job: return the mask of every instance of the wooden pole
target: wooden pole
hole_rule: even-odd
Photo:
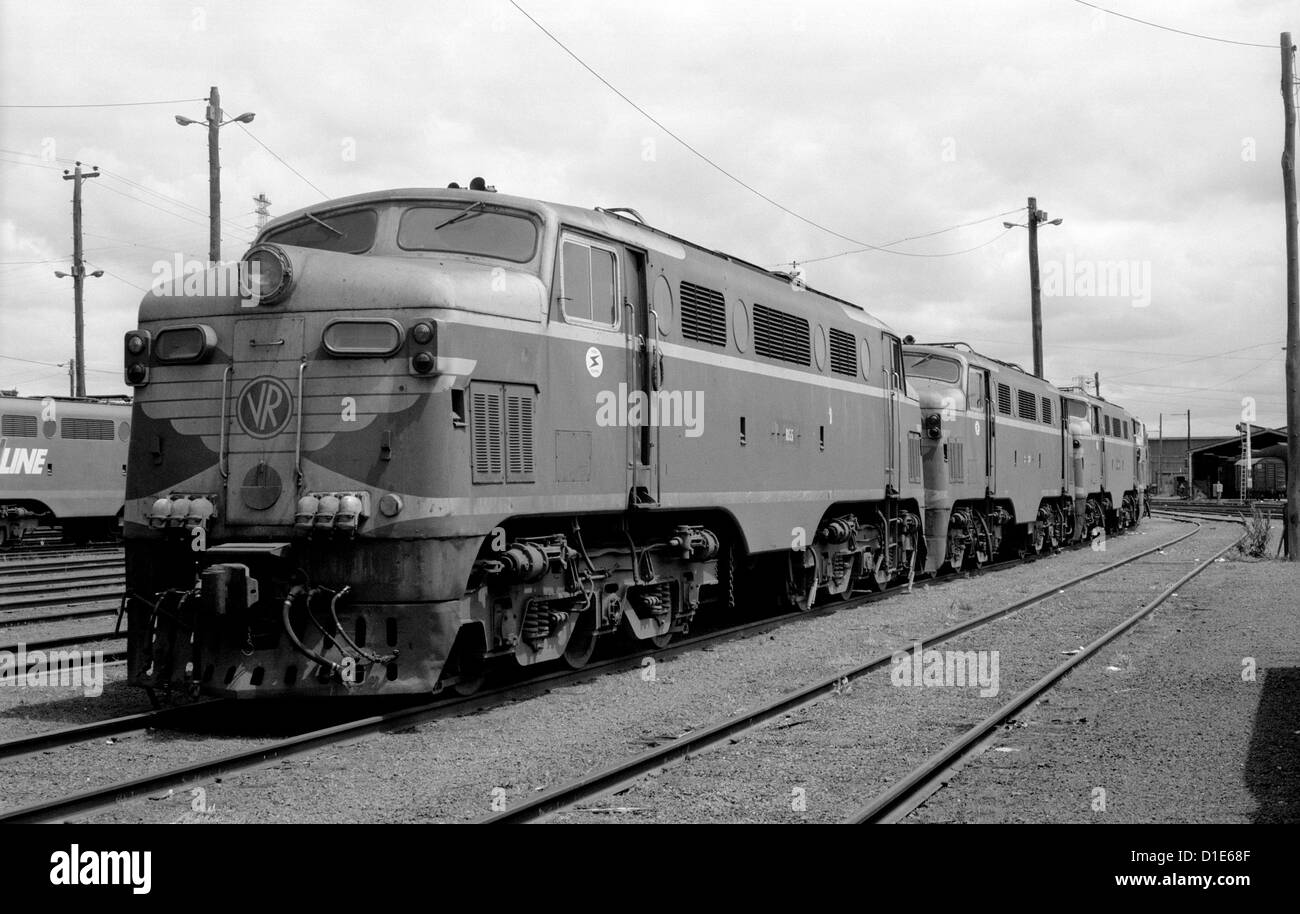
[[[1287,467],[1285,521],[1284,527],[1289,561],[1300,561],[1300,304],[1298,300],[1297,199],[1295,161],[1296,116],[1295,97],[1295,49],[1289,32],[1283,32],[1280,43],[1282,70],[1281,88],[1284,105],[1285,136],[1281,162],[1285,205],[1287,268],[1286,274],[1287,340],[1286,366],[1287,422]]]
[[[73,238],[74,242],[72,272],[74,287],[74,325],[75,347],[74,397],[86,397],[84,362],[84,295],[83,290],[85,274],[82,237],[82,184],[84,179],[98,177],[99,171],[82,172],[80,161],[75,163],[75,171],[70,174],[65,171],[62,179],[74,181],[73,202]]]
[[[1042,333],[1041,291],[1039,270],[1037,229],[1039,218],[1035,197],[1028,197],[1028,218],[1027,223],[1029,242],[1029,259],[1031,286],[1031,309],[1033,344],[1034,375],[1039,378],[1044,378]]]

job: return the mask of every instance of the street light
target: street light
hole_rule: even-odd
[[[1029,217],[1026,224],[1003,222],[1004,228],[1026,227],[1029,231],[1029,251],[1031,290],[1031,309],[1033,340],[1034,374],[1041,379],[1044,375],[1043,364],[1041,300],[1037,240],[1037,227],[1041,224],[1060,226],[1064,218],[1058,218],[1047,222],[1047,213],[1036,208],[1036,198],[1030,197],[1028,201],[1028,211]]]
[[[75,353],[72,369],[72,389],[74,397],[85,396],[83,300],[82,285],[86,276],[98,278],[105,274],[102,269],[88,273],[83,262],[80,240],[80,234],[78,230],[74,251],[74,261],[70,272],[55,270],[54,275],[58,278],[72,278],[74,282]],[[77,205],[77,219],[78,229],[80,220],[78,200]]]
[[[179,115],[173,116],[179,126],[206,125],[208,129],[210,202],[209,214],[210,228],[209,258],[213,265],[221,260],[220,211],[220,176],[218,136],[220,128],[232,123],[251,124],[256,114],[249,112],[223,121],[218,88],[213,86],[210,91],[205,119],[201,121]]]

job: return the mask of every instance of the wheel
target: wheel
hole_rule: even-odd
[[[969,515],[955,513],[949,525],[948,534],[947,560],[953,571],[960,571],[965,561],[969,536]]]
[[[782,601],[787,608],[794,611],[806,612],[812,608],[816,598],[820,568],[819,554],[811,547],[799,552],[791,552],[786,563]]]
[[[458,678],[456,682],[452,684],[451,691],[458,696],[463,697],[469,697],[479,692],[485,681],[486,677],[483,672],[479,672],[476,676],[467,677],[463,675]]]
[[[1104,514],[1100,505],[1095,499],[1088,498],[1085,505],[1085,538],[1090,540],[1105,532],[1104,521]]]
[[[971,512],[974,520],[974,526],[972,531],[973,541],[972,553],[975,567],[980,569],[992,559],[988,522],[986,518],[979,510],[975,510]]]
[[[657,649],[662,649],[667,647],[671,641],[673,636],[672,631],[664,634],[655,636],[649,639],[650,643]]]
[[[1044,505],[1039,509],[1035,532],[1033,540],[1034,552],[1039,553],[1049,552],[1055,549],[1058,544],[1055,513],[1050,506]]]
[[[573,670],[581,669],[587,665],[594,653],[598,638],[595,629],[595,612],[593,608],[581,612],[572,635],[566,645],[563,658],[565,664]]]

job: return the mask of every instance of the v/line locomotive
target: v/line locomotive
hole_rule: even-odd
[[[75,543],[118,535],[123,514],[130,405],[124,398],[21,397],[0,395],[0,550],[15,546],[40,526],[60,525],[64,540]]]
[[[147,294],[125,343],[125,376],[135,393],[125,524],[130,678],[138,684],[237,696],[376,694],[475,689],[489,663],[586,665],[598,643],[617,636],[662,644],[706,615],[728,614],[771,592],[794,609],[1017,549],[1040,549],[1136,522],[1139,424],[1118,407],[1079,392],[1062,393],[1012,367],[953,346],[912,347],[857,305],[650,227],[631,209],[590,210],[498,194],[478,180],[468,189],[400,189],[333,200],[271,221],[244,257],[250,279],[243,295],[197,294],[179,284]]]

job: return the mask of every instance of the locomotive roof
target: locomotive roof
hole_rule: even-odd
[[[751,270],[784,284],[791,280],[787,274],[772,271],[732,255],[705,247],[617,213],[549,202],[490,191],[479,191],[460,188],[423,188],[399,188],[368,192],[335,199],[299,209],[269,221],[259,234],[259,238],[310,213],[316,215],[365,203],[385,203],[418,200],[443,200],[490,203],[531,212],[550,220],[611,237],[639,247],[673,253],[674,246],[685,246]],[[863,321],[884,329],[888,326],[859,305],[805,285],[805,291],[857,312]]]

